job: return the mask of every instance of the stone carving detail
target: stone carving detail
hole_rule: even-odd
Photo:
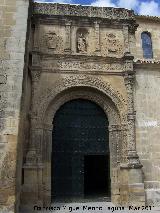
[[[120,20],[125,19],[135,19],[134,12],[131,10],[124,9],[120,8],[107,8],[100,7],[98,8],[96,7],[76,5],[52,4],[47,4],[43,3],[39,4],[35,2],[34,5],[34,14],[38,14],[55,15],[63,15],[78,16],[99,17],[101,18],[116,19]]]
[[[7,187],[14,182],[15,174],[15,170],[16,160],[15,153],[9,152],[8,152],[5,157],[3,162],[2,169],[1,173],[0,182],[2,181],[4,187]]]
[[[100,26],[99,25],[100,21],[95,21],[94,24],[95,38],[95,51],[98,52],[100,51]]]
[[[123,55],[123,46],[120,41],[115,34],[111,33],[107,34],[106,33],[106,37],[101,44],[101,48],[103,51],[103,53],[102,54],[110,56],[119,56],[119,57]]]
[[[88,31],[85,29],[78,29],[77,32],[77,52],[80,53],[86,53],[87,51],[88,43],[87,39],[88,40],[87,36],[88,38]]]
[[[128,145],[128,152],[127,156],[128,162],[128,166],[132,167],[130,168],[138,167],[142,167],[141,162],[140,164],[139,158],[137,154],[136,147],[135,129],[135,118],[136,114],[134,110],[134,92],[133,94],[134,89],[135,77],[134,75],[126,74],[124,78],[124,80],[127,92],[128,98],[128,113],[127,117],[128,121],[128,136],[127,138],[128,142],[127,147]]]
[[[48,50],[50,50],[51,52],[51,50],[57,53],[59,53],[63,52],[64,48],[63,46],[63,42],[62,38],[53,31],[50,31],[44,35],[44,38],[46,46],[44,46],[48,48]]]
[[[35,150],[32,150],[28,151],[28,152],[26,156],[26,165],[29,165],[27,166],[32,165],[36,165],[37,161],[37,154]]]
[[[35,97],[36,99],[34,103],[34,107],[33,112],[34,110],[36,114],[38,109],[38,116],[41,120],[50,102],[60,93],[64,90],[66,89],[84,86],[86,87],[95,88],[107,95],[115,104],[117,108],[120,112],[121,119],[125,124],[126,122],[126,113],[125,115],[126,107],[126,101],[118,91],[114,91],[110,84],[108,82],[104,82],[99,78],[89,76],[85,75],[71,75],[61,80],[54,84],[53,88],[48,88],[43,92],[42,93],[40,97]],[[38,123],[42,122],[39,120]]]
[[[65,21],[65,25],[66,37],[65,48],[65,52],[70,52],[71,50],[71,25],[72,21],[67,19]]]
[[[93,62],[89,62],[85,61],[85,62],[78,61],[74,62],[76,61],[60,60],[49,60],[45,59],[40,63],[42,63],[42,67],[43,67],[46,69],[59,70],[63,70],[68,71],[66,70],[73,71],[82,71],[86,72],[87,71],[91,72],[95,71],[99,72],[114,71],[119,71],[117,72],[125,71],[126,69],[126,65],[118,63],[111,63]]]

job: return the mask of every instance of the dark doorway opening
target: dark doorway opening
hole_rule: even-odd
[[[107,117],[102,109],[92,101],[80,99],[76,99],[66,103],[60,107],[55,116],[54,121],[52,152],[51,183],[51,193],[52,201],[55,200],[77,199],[81,199],[88,195],[100,196],[98,194],[109,196],[110,188],[109,156],[109,134],[108,127],[109,123]],[[99,173],[99,175],[95,174]]]
[[[110,172],[109,159],[109,155],[88,155],[84,157],[84,193],[85,197],[96,197],[94,196],[103,197],[110,197]]]

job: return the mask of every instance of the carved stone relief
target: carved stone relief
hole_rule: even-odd
[[[45,48],[47,48],[49,52],[54,51],[54,53],[63,53],[64,51],[64,46],[62,37],[59,35],[54,31],[48,31],[44,36],[44,38],[42,40],[42,44],[43,48],[47,49]]]
[[[122,57],[123,55],[123,46],[122,41],[121,41],[116,37],[118,37],[116,34],[112,33],[106,33],[105,38],[101,39],[102,40],[101,42],[101,46],[102,54],[103,56],[118,57]]]
[[[88,70],[91,74],[93,71],[102,72],[114,72],[121,72],[126,70],[128,64],[113,63],[99,62],[80,61],[76,60],[76,61],[67,60],[63,59],[63,60],[50,59],[44,58],[41,62],[42,68],[47,69],[59,71],[73,71],[71,72],[77,71],[81,71],[87,72]]]
[[[120,112],[122,122],[126,124],[126,114],[125,114],[127,106],[126,101],[121,94],[117,91],[113,89],[109,82],[105,82],[101,80],[101,79],[94,76],[82,75],[69,75],[62,79],[58,80],[52,87],[51,85],[43,91],[42,92],[40,96],[36,96],[34,101],[34,105],[32,111],[38,116],[37,125],[39,125],[44,118],[43,117],[46,110],[47,105],[59,94],[63,90],[75,87],[80,87],[82,86],[89,87],[97,89],[101,91],[109,97],[110,97],[113,102],[116,106]]]
[[[81,28],[77,30],[77,39],[76,37],[77,41],[76,41],[77,43],[77,52],[80,53],[87,53],[88,41],[88,31],[85,29],[81,29]]]
[[[4,188],[5,187],[10,187],[8,186],[12,185],[13,181],[14,181],[13,179],[15,176],[15,168],[16,162],[15,164],[16,160],[15,153],[9,152],[8,152],[5,157],[3,162],[3,166],[2,166],[3,168],[1,174],[0,181],[4,182],[3,183]]]
[[[89,6],[73,5],[65,4],[67,5],[61,4],[39,4],[35,2],[34,5],[34,14],[38,14],[55,15],[62,15],[81,16],[98,17],[102,18],[115,19],[121,19],[119,20],[126,19],[134,19],[134,12],[131,10],[124,9],[120,8],[114,8],[108,7],[110,8],[104,7],[95,7]]]

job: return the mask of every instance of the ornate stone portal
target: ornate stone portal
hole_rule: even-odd
[[[51,166],[52,132],[54,124],[54,116],[57,110],[66,102],[78,98],[90,100],[96,103],[103,109],[107,116],[109,121],[109,142],[111,157],[111,169],[110,173],[111,179],[111,201],[117,205],[143,205],[145,201],[144,188],[141,166],[136,150],[135,125],[135,114],[133,101],[134,79],[135,73],[133,67],[133,57],[130,53],[130,44],[129,37],[133,37],[136,29],[136,25],[134,15],[132,11],[124,9],[103,8],[55,4],[43,4],[35,3],[32,23],[35,27],[33,45],[31,50],[32,60],[30,67],[32,82],[32,98],[30,116],[30,139],[23,166],[24,174],[24,181],[22,186],[21,203],[21,208],[25,208],[37,204],[46,205],[51,203]],[[43,42],[45,37],[46,43]],[[56,50],[59,46],[59,51]]]

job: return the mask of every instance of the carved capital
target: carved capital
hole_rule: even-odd
[[[125,64],[125,70],[126,72],[131,71],[133,71],[133,61],[126,61]]]
[[[129,33],[134,34],[137,29],[139,25],[140,24],[134,23],[133,23],[129,25]]]
[[[41,71],[39,70],[32,70],[31,73],[32,78],[32,82],[38,82],[40,78],[41,75]]]
[[[37,163],[37,154],[36,150],[29,150],[26,155],[26,161],[25,165],[29,166],[30,165],[36,165]]]
[[[110,125],[109,128],[109,132],[120,131],[121,131],[121,125]]]
[[[71,26],[72,22],[72,20],[66,18],[65,21],[65,26]]]
[[[136,111],[132,112],[134,113],[128,113],[128,116],[127,117],[129,121],[135,121],[136,117]]]
[[[124,82],[127,88],[129,89],[130,87],[129,86],[133,87],[132,86],[134,85],[135,81],[135,75],[131,74],[133,75],[129,74],[125,74],[124,77]]]

